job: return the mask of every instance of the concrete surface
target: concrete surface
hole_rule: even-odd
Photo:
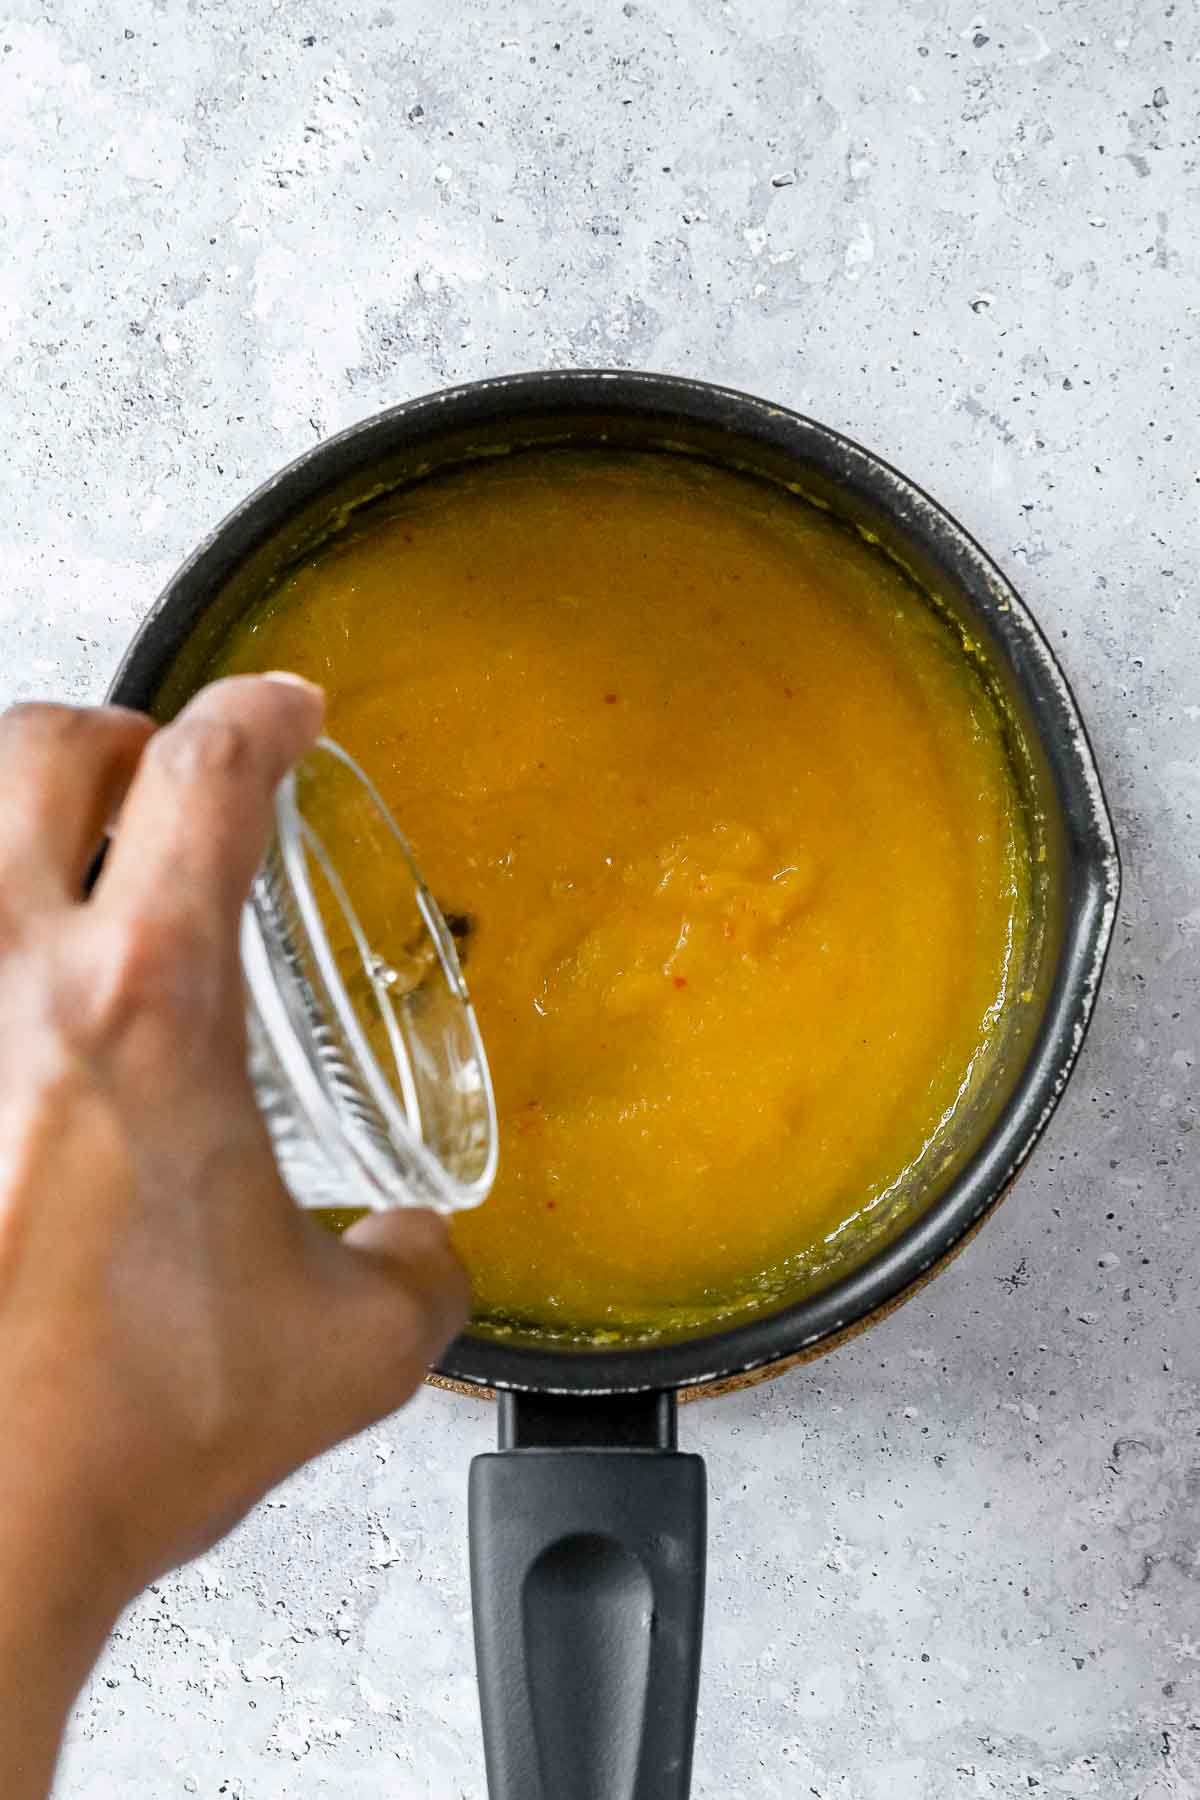
[[[713,1496],[712,1582],[695,1794],[866,1800],[1051,1795],[1160,1800],[1200,1794],[1200,1432],[1196,1090],[1200,693],[1197,606],[1198,22],[1191,0],[1030,0],[975,9],[964,0],[744,0],[393,1],[389,3],[11,0],[0,33],[0,388],[4,409],[0,687],[6,695],[98,696],[130,631],[173,565],[239,495],[316,438],[403,396],[489,371],[602,363],[694,371],[800,406],[876,446],[950,504],[1011,572],[1052,636],[1090,721],[1124,844],[1127,889],[1105,999],[1077,1076],[1032,1172],[973,1249],[903,1313],[813,1370],[685,1415],[684,1437],[709,1457]],[[62,1799],[453,1799],[482,1793],[463,1544],[465,1464],[491,1437],[484,1408],[430,1393],[406,1414],[293,1481],[227,1544],[135,1605],[81,1702],[57,1790]]]

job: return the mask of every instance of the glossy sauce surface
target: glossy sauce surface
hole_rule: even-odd
[[[785,491],[674,457],[565,452],[524,453],[430,481],[375,507],[265,601],[232,637],[212,673],[285,666],[324,684],[331,732],[370,773],[410,838],[443,909],[469,920],[466,969],[495,1078],[502,1130],[500,1175],[490,1200],[453,1227],[474,1279],[478,1316],[578,1335],[642,1335],[762,1300],[826,1253],[828,1240],[939,1150],[963,1099],[986,1066],[1023,931],[1027,852],[997,716],[957,639],[895,567],[855,535]],[[355,869],[355,894],[370,893],[371,870]]]

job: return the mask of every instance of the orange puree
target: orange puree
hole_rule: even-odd
[[[471,917],[466,969],[493,1069],[502,1127],[500,1175],[490,1200],[453,1226],[475,1284],[477,1316],[584,1335],[653,1331],[766,1297],[824,1255],[827,1240],[937,1151],[953,1113],[984,1066],[1021,940],[1027,881],[1025,842],[997,715],[955,636],[898,569],[846,528],[781,489],[672,456],[546,451],[493,460],[425,483],[374,507],[266,599],[228,643],[214,672],[288,666],[326,685],[330,731],[371,773],[408,834],[444,909]],[[358,896],[372,871],[355,869]]]

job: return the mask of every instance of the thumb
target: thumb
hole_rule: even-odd
[[[438,1215],[425,1210],[400,1210],[365,1216],[333,1243],[326,1237],[325,1279],[320,1305],[325,1313],[315,1336],[322,1346],[317,1388],[329,1387],[327,1429],[332,1438],[347,1436],[397,1409],[416,1392],[428,1368],[464,1326],[469,1315],[470,1287],[466,1273],[452,1249],[446,1225]]]
[[[274,1259],[281,1278],[278,1308],[265,1308],[260,1321],[286,1371],[279,1395],[270,1403],[261,1447],[267,1470],[261,1492],[305,1462],[401,1408],[419,1388],[430,1365],[465,1324],[469,1313],[470,1283],[451,1246],[445,1223],[433,1212],[406,1210],[366,1216],[337,1240],[296,1208],[282,1217],[295,1223],[299,1265]]]

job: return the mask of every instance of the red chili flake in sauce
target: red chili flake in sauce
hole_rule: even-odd
[[[784,696],[789,699],[793,698],[793,692],[792,688],[785,686],[783,689]]]
[[[605,703],[611,705],[616,704],[618,699],[617,693],[609,693],[604,696]]]
[[[556,1202],[553,1200],[548,1200],[546,1204],[548,1210],[555,1210],[556,1206]]]
[[[677,989],[681,989],[687,986],[687,977],[676,975],[673,979],[674,985]]]

